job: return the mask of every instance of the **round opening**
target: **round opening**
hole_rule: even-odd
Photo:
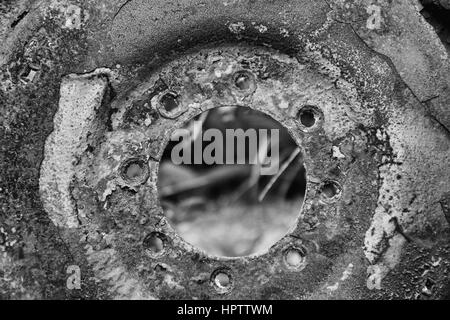
[[[300,114],[301,123],[306,127],[312,127],[315,123],[315,116],[313,112],[309,110],[307,111],[305,111]]]
[[[336,182],[332,181],[328,181],[324,183],[321,189],[321,192],[323,196],[327,199],[332,199],[336,197],[340,194],[341,189],[339,185]]]
[[[235,86],[239,89],[244,91],[249,90],[253,87],[253,80],[252,76],[248,73],[244,71],[242,71],[237,73],[234,79],[235,83]]]
[[[292,249],[288,249],[285,253],[285,261],[288,267],[294,268],[298,268],[299,267],[303,264],[305,256],[306,256],[305,251],[306,250],[295,248],[290,248]]]
[[[201,114],[173,133],[171,140],[166,147],[159,167],[158,188],[160,202],[170,223],[183,239],[194,246],[214,256],[238,257],[264,253],[287,233],[295,223],[301,209],[306,187],[306,178],[302,154],[286,129],[272,118],[260,112],[245,107],[224,107],[210,110]]]
[[[128,179],[135,179],[143,174],[143,170],[142,166],[138,163],[131,163],[126,169],[126,170],[125,174]]]
[[[144,239],[143,244],[144,248],[153,254],[157,254],[162,252],[164,248],[164,240],[163,242],[164,237],[163,235],[157,232],[152,232]]]
[[[233,280],[229,269],[222,268],[214,271],[211,276],[211,282],[218,292],[223,294],[231,291],[233,287]]]
[[[219,287],[220,288],[226,288],[230,286],[231,282],[229,275],[223,272],[220,272],[216,274],[214,280],[215,285]]]
[[[319,120],[320,118],[320,113],[318,109],[314,106],[304,106],[299,112],[298,117],[300,121],[301,124],[306,128],[311,128],[315,126]]]
[[[125,161],[121,167],[121,175],[124,180],[132,184],[143,183],[145,182],[148,176],[149,169],[146,163],[143,159],[130,159]]]
[[[169,92],[165,94],[160,98],[160,103],[164,109],[166,111],[170,113],[171,112],[178,108],[178,99],[176,94],[171,92]]]

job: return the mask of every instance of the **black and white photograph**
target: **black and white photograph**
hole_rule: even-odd
[[[450,0],[0,0],[0,301],[142,300],[176,319],[233,319],[237,315],[266,319],[311,301],[450,300]]]

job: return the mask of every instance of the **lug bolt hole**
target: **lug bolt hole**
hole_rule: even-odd
[[[315,122],[316,122],[314,113],[312,111],[308,110],[305,111],[300,113],[300,120],[303,125],[308,128],[314,126]]]
[[[225,269],[219,269],[215,271],[214,271],[212,275],[211,280],[214,286],[219,293],[227,293],[227,292],[231,291],[233,284],[233,280],[229,270]]]
[[[230,280],[229,276],[225,273],[218,273],[215,278],[214,280],[216,285],[221,288],[227,288],[230,284]]]
[[[121,175],[124,180],[129,183],[135,185],[144,183],[148,179],[149,170],[145,160],[143,159],[130,159],[126,161],[122,164],[121,170]]]
[[[286,265],[290,268],[294,268],[296,269],[304,265],[306,254],[306,249],[302,248],[291,248],[285,251],[284,258]]]
[[[136,163],[131,163],[126,169],[125,176],[126,174],[127,179],[135,179],[141,175],[142,175],[143,170],[140,164]]]
[[[165,111],[170,113],[179,107],[178,97],[175,93],[171,92],[167,92],[167,93],[163,95],[160,99],[160,103],[162,107],[163,107]]]
[[[309,105],[302,107],[298,114],[298,118],[302,126],[307,129],[311,129],[317,126],[320,121],[321,121],[322,117],[321,111],[316,107],[314,106]]]
[[[143,245],[145,249],[146,250],[151,254],[160,254],[163,252],[164,248],[164,242],[165,236],[161,233],[157,232],[153,232],[148,235],[144,238]]]
[[[235,75],[234,79],[234,83],[237,88],[242,91],[248,91],[253,89],[255,85],[254,82],[253,76],[249,73],[245,71],[240,71]]]
[[[341,188],[339,184],[333,181],[328,181],[324,183],[321,189],[321,193],[325,199],[329,199],[328,200],[337,198],[340,194],[341,192]]]

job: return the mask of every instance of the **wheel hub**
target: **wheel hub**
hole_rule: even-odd
[[[64,257],[59,268],[74,264],[81,266],[85,288],[100,288],[95,297],[130,298],[215,298],[286,299],[388,297],[414,298],[426,291],[427,296],[440,297],[446,294],[448,282],[448,210],[450,186],[450,141],[446,124],[448,112],[442,108],[443,95],[425,107],[422,100],[429,92],[414,90],[416,80],[386,45],[387,37],[398,14],[398,6],[381,6],[386,18],[380,30],[371,30],[352,21],[359,14],[364,14],[363,5],[353,6],[346,24],[341,21],[345,16],[338,5],[324,2],[302,1],[282,5],[260,1],[255,4],[238,1],[210,4],[181,1],[167,5],[169,14],[163,14],[162,4],[136,0],[125,3],[117,1],[102,7],[89,1],[75,7],[66,4],[34,11],[37,21],[30,21],[39,32],[28,34],[29,39],[11,71],[12,54],[2,54],[3,74],[13,74],[10,85],[2,89],[2,96],[8,96],[10,120],[2,120],[4,131],[17,125],[20,113],[14,114],[14,108],[24,101],[13,96],[23,92],[33,102],[34,110],[52,103],[58,107],[37,115],[46,121],[42,129],[33,123],[42,165],[32,172],[34,199],[43,209],[37,213],[36,205],[25,204],[26,212],[49,219],[68,251],[52,253]],[[173,132],[204,111],[228,106],[247,107],[269,115],[287,129],[303,154],[307,176],[307,189],[303,206],[293,229],[265,253],[246,257],[226,258],[209,255],[185,241],[168,222],[158,198],[158,176],[159,162]],[[42,42],[45,34],[59,23],[55,39],[76,43],[79,53],[70,52],[81,62],[75,67],[55,41]],[[29,66],[38,56],[41,63],[31,78],[20,80],[24,65]],[[49,53],[50,44],[59,47],[57,58]],[[0,264],[14,268],[15,262],[4,258]],[[92,23],[92,16],[104,17],[101,24]],[[50,84],[52,89],[49,94],[38,92]],[[2,230],[10,230],[10,223],[4,220]],[[367,43],[383,52],[379,54],[368,47]],[[52,23],[38,20],[50,16]],[[432,286],[424,271],[432,275]],[[251,5],[250,14],[243,8]]]

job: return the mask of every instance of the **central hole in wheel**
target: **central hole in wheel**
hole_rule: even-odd
[[[158,188],[160,202],[170,223],[186,241],[212,255],[232,257],[264,253],[293,227],[301,209],[306,187],[306,178],[302,154],[286,128],[269,116],[261,112],[242,107],[223,107],[210,110],[201,114],[173,133],[159,165]]]

